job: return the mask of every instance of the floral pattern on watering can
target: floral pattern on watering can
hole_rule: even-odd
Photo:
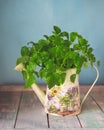
[[[66,76],[65,81],[62,85],[58,86],[56,85],[50,89],[49,90],[47,86],[46,98],[45,107],[45,112],[53,115],[58,115],[62,116],[71,115],[75,115],[79,113],[80,113],[80,97],[79,86],[78,77],[77,75],[75,81],[73,84],[70,80],[70,76],[75,73],[76,69],[71,69],[66,72]]]

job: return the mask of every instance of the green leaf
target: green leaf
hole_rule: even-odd
[[[17,58],[16,65],[20,64],[18,63],[23,63],[27,61],[29,57],[27,56],[22,56],[24,57]]]
[[[84,62],[83,64],[84,68],[88,68],[88,62]]]
[[[91,48],[89,48],[87,53],[92,53],[93,49],[94,48],[89,47]]]
[[[50,38],[46,35],[42,35],[47,39]]]
[[[28,75],[26,71],[22,71],[22,73],[24,80],[27,80],[28,79]]]
[[[28,71],[29,72],[33,72],[36,68],[36,64],[30,61],[26,67]]]
[[[34,71],[35,76],[39,78],[39,73],[36,71]]]
[[[41,78],[45,78],[46,77],[46,73],[47,73],[45,69],[43,68],[42,67],[39,71],[39,75]]]
[[[66,75],[66,73],[62,73],[61,72],[60,77],[59,83],[62,84],[64,83]]]
[[[81,46],[87,47],[88,45],[88,41],[85,39],[80,35],[78,37],[78,41]]]
[[[25,88],[27,88],[31,87],[32,84],[36,82],[33,75],[30,74],[29,77],[25,82]]]
[[[36,43],[32,41],[31,41],[27,43],[28,45],[31,44],[34,46],[36,45]]]
[[[80,45],[78,44],[74,44],[74,46],[73,46],[75,50],[79,50],[80,49]]]
[[[29,53],[29,48],[27,46],[23,46],[21,49],[21,55],[23,56],[27,56]]]
[[[61,31],[61,30],[58,26],[54,26],[54,30],[58,35]]]
[[[72,59],[76,59],[75,58],[77,55],[77,53],[71,50],[68,52],[68,57]]]
[[[97,61],[97,65],[100,66],[100,61]]]
[[[65,38],[69,39],[69,35],[68,32],[61,32],[60,35],[62,37],[67,37]]]
[[[62,84],[63,84],[63,83],[65,80],[66,73],[59,73],[53,72],[55,73],[48,73],[47,76],[46,80],[48,84],[48,87],[49,89],[53,87],[54,85],[58,85],[58,86]]]
[[[89,58],[91,62],[95,62],[96,60],[95,56],[91,53],[89,56]]]
[[[71,82],[73,82],[73,84],[76,78],[76,74],[72,74],[70,78]]]
[[[70,35],[70,39],[73,43],[78,35],[78,33],[76,32],[71,32]]]
[[[49,73],[48,72],[46,79],[47,85],[48,83],[48,88],[51,89],[55,84],[55,82],[53,74]]]
[[[55,71],[56,67],[55,69],[55,65],[53,61],[51,60],[49,60],[44,63],[46,68],[46,71],[50,72]]]

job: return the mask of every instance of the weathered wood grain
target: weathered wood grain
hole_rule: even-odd
[[[99,87],[93,90],[90,95],[91,95],[93,99],[102,111],[104,114],[104,88],[101,87],[103,86],[99,86]]]
[[[17,113],[19,103],[20,99],[20,97],[21,93],[19,92],[0,92],[0,130],[2,130],[6,128],[12,128],[10,129],[14,128],[15,121]]]
[[[60,128],[61,129],[57,128],[20,128],[18,129],[14,129],[17,130],[104,130],[104,128],[82,128],[84,129],[80,128],[64,128],[66,129]],[[6,128],[6,130],[7,130],[7,129]]]
[[[12,92],[13,91],[14,92],[19,91],[23,91],[24,90],[24,86],[22,85],[0,85],[0,92],[3,92],[1,91],[6,92]]]
[[[82,111],[81,114],[78,115],[78,117],[81,123],[83,128],[104,128],[104,114],[99,108],[95,101],[96,100],[92,100],[94,99],[89,95],[84,103],[82,107]]]
[[[13,128],[3,128],[1,129],[0,130],[16,130]]]
[[[50,115],[49,117],[50,121],[50,128],[57,128],[55,129],[60,128],[64,128],[62,129],[67,128],[80,128],[81,127],[76,116],[68,116],[70,117],[66,116],[67,117],[54,116]]]
[[[32,89],[25,89],[24,90],[23,85],[13,85],[11,86],[0,86],[0,130],[42,130],[48,130],[49,128],[47,128],[47,122],[46,115],[42,106],[40,102],[36,96],[33,92]],[[94,88],[83,105],[82,110],[82,111],[78,116],[66,117],[58,117],[50,115],[49,118],[50,118],[50,130],[70,130],[68,129],[73,130],[77,129],[78,130],[82,129],[81,126],[83,127],[84,130],[90,129],[93,130],[104,130],[104,86],[95,86]],[[81,95],[83,98],[83,93],[84,93],[88,90],[89,86],[82,86],[81,89]],[[43,90],[44,90],[47,88],[42,86]],[[23,93],[22,98],[21,97],[21,93]],[[19,108],[19,104],[20,102],[20,107]]]
[[[21,102],[20,109],[18,115],[16,126],[16,128],[47,128],[46,113],[45,115],[44,109],[40,102],[36,96],[31,90],[31,92],[29,91],[27,92],[23,92],[23,96]]]
[[[89,94],[93,99],[102,111],[103,113],[104,111],[104,86],[100,85],[98,86],[94,86],[94,87],[90,94]],[[86,93],[90,87],[88,86],[81,88],[84,93]]]
[[[14,91],[12,92],[21,91],[19,92],[24,91],[33,91],[32,88],[25,88],[24,85],[0,85],[0,92],[4,91],[2,92],[6,91],[4,92],[11,92]],[[44,90],[46,90],[46,85],[43,85],[39,84],[40,87]]]

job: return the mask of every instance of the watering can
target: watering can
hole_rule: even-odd
[[[42,104],[45,108],[45,112],[48,114],[50,114],[60,116],[70,116],[79,114],[81,111],[82,106],[92,89],[97,81],[99,76],[99,72],[96,66],[94,65],[93,67],[96,71],[97,75],[96,78],[88,91],[85,95],[82,101],[80,101],[80,91],[78,79],[78,74],[76,77],[74,83],[70,81],[70,77],[71,75],[76,73],[76,69],[70,69],[66,71],[66,76],[65,80],[63,84],[59,86],[56,85],[50,89],[49,89],[47,85],[46,95],[44,92],[37,84],[33,83],[31,87],[39,99]],[[18,70],[21,71],[22,65],[21,67],[17,65],[14,69],[18,71]]]

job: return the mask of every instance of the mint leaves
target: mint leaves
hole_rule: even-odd
[[[73,68],[76,68],[77,71],[75,75],[74,73],[69,80],[70,80],[73,82],[75,81],[76,75],[80,73],[82,67],[83,65],[86,69],[90,63],[92,67],[95,62],[99,64],[98,65],[100,64],[98,60],[97,62],[96,59],[93,53],[93,49],[85,38],[84,38],[79,34],[76,32],[71,32],[69,35],[69,33],[64,31],[62,32],[60,28],[57,26],[53,26],[53,30],[52,35],[48,36],[49,35],[44,35],[44,38],[39,40],[36,44],[32,41],[29,42],[27,46],[23,46],[21,49],[21,58],[20,56],[17,60],[17,64],[23,63],[22,64],[24,65],[24,69],[22,72],[23,77],[25,81],[25,85],[26,87],[30,87],[35,81],[36,84],[36,79],[37,77],[44,78],[47,83],[49,88],[51,88],[55,85],[59,85],[63,83],[65,79],[66,74],[66,70]]]

